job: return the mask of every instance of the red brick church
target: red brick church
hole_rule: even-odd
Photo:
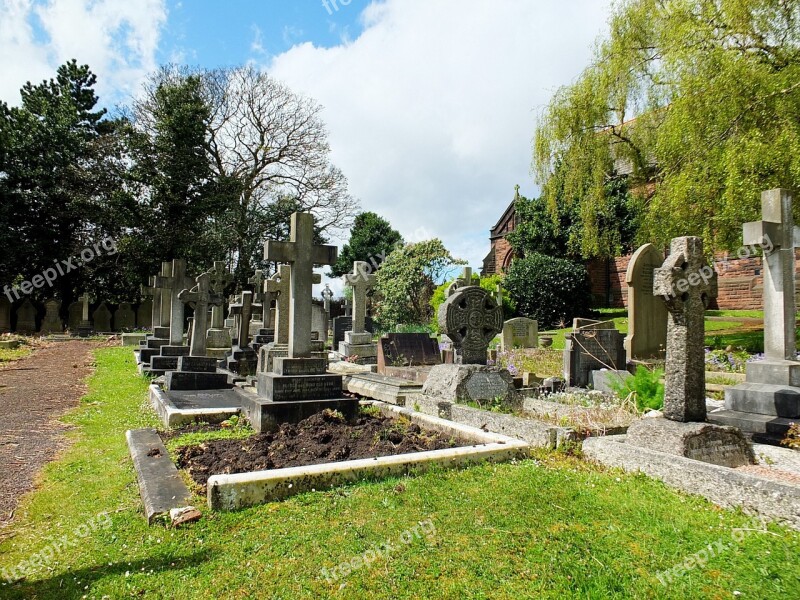
[[[732,310],[760,310],[762,306],[762,290],[761,257],[740,258],[725,252],[717,252],[715,256],[715,265],[719,278],[719,295],[713,308]],[[586,262],[591,288],[593,305],[597,307],[626,308],[627,298],[626,271],[631,255],[606,259],[593,259]],[[519,196],[519,187],[517,186],[514,199],[502,214],[495,226],[491,229],[489,238],[491,249],[483,261],[482,275],[501,274],[506,271],[515,256],[507,237],[514,229],[516,225],[515,203]]]

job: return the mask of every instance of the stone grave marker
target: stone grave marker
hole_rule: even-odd
[[[137,313],[138,321],[141,327],[146,327],[142,323],[149,320],[151,326],[160,326],[160,318],[161,320],[160,307],[162,290],[156,286],[157,275],[148,278],[148,285],[141,285],[140,292],[143,301],[139,306]],[[145,317],[142,307],[149,301],[150,315]]]
[[[628,361],[649,359],[663,357],[666,350],[667,328],[667,311],[665,303],[653,294],[654,270],[662,265],[664,258],[652,243],[639,247],[632,257],[627,268],[626,279],[628,290],[628,333],[625,339],[626,356]]]
[[[507,321],[503,324],[501,343],[501,350],[506,351],[516,348],[538,348],[538,322],[529,318],[519,317]]]
[[[116,331],[133,330],[136,326],[136,315],[132,308],[131,304],[127,303],[122,303],[117,309],[114,314],[114,328]]]
[[[154,302],[152,299],[144,299],[137,308],[136,313],[136,326],[140,328],[153,328]],[[160,317],[160,310],[159,315]]]
[[[316,336],[316,339],[321,340],[325,343],[327,343],[328,322],[328,316],[325,311],[324,306],[315,302],[312,305],[312,336]]]
[[[353,271],[343,277],[344,284],[352,289],[353,307],[353,313],[351,318],[352,329],[345,333],[345,340],[339,344],[338,350],[341,355],[348,357],[356,355],[361,363],[377,363],[377,346],[372,343],[372,334],[365,331],[365,326],[367,307],[367,292],[376,284],[376,276],[372,274],[369,263],[362,261],[355,261]]]
[[[81,324],[83,312],[83,303],[80,301],[76,301],[71,303],[68,309],[68,327],[73,334],[77,332]]]
[[[211,313],[211,320],[210,327],[206,334],[206,345],[207,349],[213,349],[215,354],[219,354],[222,349],[230,349],[232,342],[229,329],[225,327],[224,318],[224,302],[212,304]],[[210,279],[210,288],[214,295],[224,298],[224,291],[233,282],[233,276],[229,272],[225,262],[221,261],[215,261],[214,266],[209,273]]]
[[[17,318],[16,331],[19,333],[28,334],[32,334],[36,332],[36,320],[37,310],[29,298],[26,298],[22,305],[16,310]]]
[[[4,297],[0,297],[0,333],[5,333],[11,331],[11,303]]]
[[[591,382],[591,371],[606,369],[615,371],[624,370],[626,365],[626,359],[623,336],[614,326],[613,321],[602,322],[585,319],[574,319],[573,330],[565,336],[565,341],[563,375],[568,386],[586,388]]]
[[[45,312],[40,329],[40,332],[45,334],[54,333],[62,333],[64,329],[64,325],[60,315],[61,302],[54,299],[50,299],[44,302]]]
[[[95,309],[92,315],[96,332],[112,332],[112,327],[111,323],[112,317],[112,313],[104,301]]]
[[[331,308],[331,301],[334,296],[334,292],[330,289],[329,284],[325,283],[325,287],[321,293],[322,299],[323,297],[324,308],[327,315],[330,316]]]
[[[340,343],[344,341],[346,332],[352,330],[352,316],[341,316],[333,318],[333,347],[338,348]],[[365,332],[372,334],[375,332],[374,322],[370,316],[365,318],[364,326]]]
[[[451,339],[462,364],[486,365],[489,344],[503,328],[503,312],[489,292],[477,286],[467,286],[456,289],[439,308],[438,319],[440,330]]]
[[[383,336],[378,342],[378,373],[384,373],[388,367],[421,367],[441,364],[441,358],[437,340],[426,333],[390,333]]]

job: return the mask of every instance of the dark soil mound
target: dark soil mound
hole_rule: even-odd
[[[210,476],[218,474],[231,474],[393,455],[457,447],[469,444],[435,432],[423,431],[420,427],[403,418],[397,419],[362,414],[348,423],[337,412],[324,411],[295,424],[283,424],[278,432],[255,435],[243,440],[215,440],[196,446],[181,448],[178,453],[178,467],[188,470],[194,481],[204,486]]]

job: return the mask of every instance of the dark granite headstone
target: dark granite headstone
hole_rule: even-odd
[[[378,344],[378,371],[383,374],[385,367],[411,367],[436,365],[441,364],[441,356],[437,340],[426,333],[390,333],[381,338]]]
[[[345,338],[345,332],[352,330],[352,316],[341,316],[333,319],[333,343],[332,347],[335,349],[338,348],[340,342],[343,342]],[[373,321],[371,317],[365,317],[365,330],[371,333],[375,332]]]
[[[575,387],[587,387],[590,382],[590,371],[605,369],[616,370],[624,370],[626,365],[626,354],[624,346],[624,336],[614,327],[613,322],[594,322],[582,319],[576,319],[571,333],[566,334],[563,374],[568,386]]]

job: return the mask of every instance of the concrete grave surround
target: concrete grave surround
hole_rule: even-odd
[[[282,500],[300,493],[315,490],[321,490],[371,477],[403,476],[412,471],[419,473],[433,467],[454,468],[484,462],[499,462],[527,456],[531,450],[527,443],[503,435],[484,432],[480,429],[454,423],[398,407],[378,403],[378,407],[384,415],[396,418],[402,416],[423,428],[471,441],[475,445],[463,447],[367,459],[231,475],[212,475],[208,481],[208,505],[213,510],[235,510],[268,502]]]
[[[680,237],[672,240],[670,254],[662,266],[654,271],[654,293],[665,303],[669,313],[666,362],[664,414],[667,419],[684,422],[693,421],[703,422],[706,418],[705,383],[705,311],[710,301],[717,296],[717,273],[706,262],[701,237]]]
[[[62,333],[64,330],[64,325],[60,315],[61,302],[59,300],[51,299],[44,302],[45,312],[40,329],[40,333]]]
[[[654,270],[662,266],[664,259],[662,253],[652,244],[648,243],[637,249],[629,262],[626,275],[626,282],[628,290],[628,333],[625,339],[626,356],[629,361],[663,357],[666,350],[667,330],[667,309],[665,303],[653,294]]]
[[[440,307],[438,313],[438,320],[440,331],[450,337],[463,364],[471,364],[486,365],[488,347],[496,335],[503,330],[503,312],[489,292],[477,286],[466,286],[457,289]]]
[[[538,347],[538,321],[524,317],[519,317],[506,321],[503,326],[501,341],[501,350],[508,351],[517,348],[534,348]],[[502,307],[502,304],[497,305]]]
[[[22,305],[17,310],[17,317],[16,332],[27,334],[32,334],[36,332],[36,320],[37,310],[29,298],[26,298]]]
[[[792,197],[788,190],[776,189],[762,193],[762,221],[744,224],[744,244],[759,246],[764,250],[763,265],[764,280],[763,291],[765,360],[746,364],[746,382],[725,390],[725,410],[712,413],[710,419],[719,423],[738,426],[759,440],[778,443],[785,435],[792,420],[800,420],[800,362],[796,360],[795,319],[796,309],[795,286],[795,249],[800,243],[800,229],[793,224]]]
[[[101,302],[99,306],[95,310],[92,315],[95,330],[98,332],[109,332],[113,331],[112,326],[112,313],[105,302]]]
[[[596,321],[585,319],[575,319],[573,323],[573,330],[565,336],[565,348],[563,354],[563,376],[568,386],[575,387],[588,387],[592,371],[603,369],[624,370],[626,363],[623,335],[615,328],[613,321]]]
[[[118,331],[129,329],[134,329],[136,326],[136,315],[132,308],[131,304],[127,303],[122,303],[117,309],[114,314],[114,328]]]
[[[0,333],[5,333],[11,331],[11,303],[4,297],[0,297]]]

